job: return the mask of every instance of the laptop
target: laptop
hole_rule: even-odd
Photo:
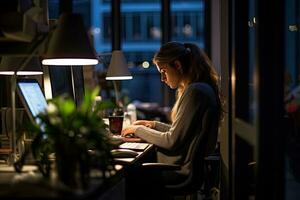
[[[47,102],[45,98],[41,88],[37,80],[33,79],[18,79],[17,82],[17,91],[24,106],[26,111],[28,114],[33,123],[38,123],[36,124],[41,125],[39,119],[35,117],[41,112],[44,112],[47,108]]]

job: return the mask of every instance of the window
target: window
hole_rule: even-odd
[[[161,0],[122,0],[121,3],[121,43],[122,50],[125,54],[129,68],[133,76],[133,80],[127,81],[121,81],[122,87],[122,93],[127,96],[130,101],[137,100],[148,102],[152,102],[161,103],[163,97],[161,93],[162,84],[160,80],[160,76],[152,62],[153,55],[158,50],[161,45],[161,19],[160,15],[161,11]],[[171,5],[172,29],[172,40],[187,42],[196,42],[199,46],[204,47],[204,0],[197,0],[191,1],[181,0],[170,0]],[[94,44],[98,53],[102,54],[111,50],[111,28],[112,24],[110,10],[110,6],[111,0],[101,0],[93,5],[92,14],[92,18],[97,18],[97,20],[91,19],[93,29],[98,28],[100,33],[94,36]]]

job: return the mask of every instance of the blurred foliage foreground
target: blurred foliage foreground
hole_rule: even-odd
[[[94,104],[95,97],[99,94],[99,87],[91,91],[87,91],[85,95],[84,99],[80,105],[76,107],[74,101],[69,97],[62,96],[49,100],[47,109],[37,116],[38,123],[31,123],[27,126],[27,130],[35,134],[31,145],[31,149],[26,149],[20,158],[14,165],[16,171],[21,172],[30,151],[33,154],[34,161],[44,178],[51,178],[51,172],[55,173],[59,183],[70,188],[84,188],[88,187],[90,178],[91,170],[99,170],[104,178],[107,170],[113,169],[112,163],[113,159],[111,153],[112,145],[107,130],[107,126],[104,122],[100,114],[103,110],[112,108],[116,105],[109,101],[104,101]]]

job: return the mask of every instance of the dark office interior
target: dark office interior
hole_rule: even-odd
[[[192,179],[203,179],[194,182],[186,188],[177,187],[175,192],[170,189],[165,191],[171,199],[224,200],[295,200],[300,199],[300,32],[300,2],[296,0],[248,0],[244,1],[234,0],[2,0],[0,6],[0,199],[7,199],[148,199],[149,194],[136,192],[137,198],[128,193],[127,178],[134,175],[131,170],[155,162],[156,146],[151,144],[141,150],[133,157],[115,157],[112,162],[104,153],[114,147],[106,144],[105,139],[96,134],[104,129],[104,123],[98,123],[94,120],[105,118],[116,106],[127,107],[128,114],[133,105],[136,118],[142,120],[156,120],[166,123],[170,122],[170,110],[175,101],[175,92],[162,83],[160,75],[152,61],[155,52],[162,45],[170,41],[193,42],[203,49],[212,60],[220,79],[220,87],[224,104],[224,117],[218,130],[218,140],[214,153],[204,158],[200,170],[204,171],[204,175],[198,177],[195,171]],[[86,140],[69,142],[61,141],[61,149],[74,148],[74,143],[84,143],[102,148],[103,152],[89,151],[89,154],[79,155],[80,150],[61,154],[57,150],[54,158],[50,151],[52,142],[42,135],[38,137],[30,132],[34,127],[28,128],[32,121],[39,124],[32,115],[28,101],[39,96],[46,100],[56,99],[57,106],[65,112],[63,128],[54,131],[66,130],[70,137],[76,130],[92,132],[91,137],[99,138],[103,143]],[[75,46],[63,39],[57,49],[64,53],[69,51],[77,55],[83,55],[92,62],[92,58],[83,50],[91,50],[97,61],[95,64],[42,64],[42,60],[56,54],[47,49],[55,49],[51,42],[56,30],[60,29],[61,15],[66,14],[79,14],[82,20],[83,26],[72,24],[67,36],[84,42],[84,46]],[[68,113],[77,108],[90,109],[94,114],[96,96],[105,102],[100,111],[86,119],[91,127],[72,127],[74,123]],[[115,51],[124,53],[127,79],[107,79]],[[27,100],[21,89],[22,80],[36,86]],[[17,72],[27,69],[28,66],[39,69],[41,73],[26,75]],[[80,173],[72,161],[72,157],[80,157]],[[16,63],[13,67],[6,63],[7,58]],[[170,170],[178,170],[177,166],[164,166]],[[63,184],[56,177],[63,174]],[[170,199],[161,194],[160,199]],[[102,160],[96,163],[93,158]],[[55,159],[60,161],[53,166]],[[35,58],[39,63],[32,63]],[[82,39],[84,34],[87,40]],[[122,59],[115,61],[121,63]]]

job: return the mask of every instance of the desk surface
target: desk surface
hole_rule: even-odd
[[[142,159],[144,156],[148,154],[152,151],[153,151],[153,144],[149,144],[144,151],[138,151],[137,150],[138,154],[135,158],[115,158],[115,161],[117,161],[117,163],[125,164],[126,165],[133,164],[138,161]]]
[[[4,197],[16,197],[21,198],[25,197],[46,198],[54,198],[69,197],[73,198],[73,196],[80,198],[83,196],[88,196],[90,193],[95,196],[95,194],[100,197],[99,199],[106,199],[102,197],[104,197],[118,186],[120,191],[124,191],[124,166],[129,167],[134,164],[140,161],[143,162],[143,159],[155,149],[151,143],[144,151],[139,151],[137,156],[134,158],[115,158],[116,163],[114,169],[110,173],[110,177],[106,179],[105,183],[106,185],[103,184],[103,179],[99,179],[99,175],[95,174],[95,179],[92,174],[91,184],[91,188],[86,191],[76,192],[77,191],[64,190],[60,187],[57,187],[58,183],[54,184],[44,180],[41,176],[37,170],[36,166],[24,166],[23,173],[16,173],[13,167],[5,165],[0,165],[0,198]]]

